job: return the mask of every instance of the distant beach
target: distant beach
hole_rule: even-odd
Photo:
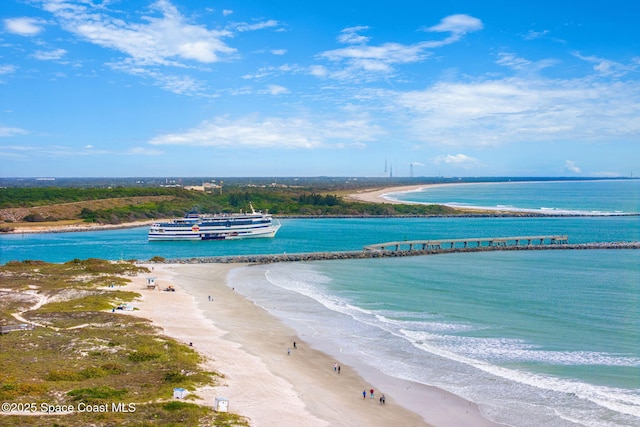
[[[556,180],[458,182],[387,187],[370,190],[364,190],[350,194],[348,197],[356,201],[372,203],[405,204],[437,204],[452,207],[461,213],[518,216],[524,215],[561,216],[639,215],[640,206],[629,206],[625,209],[617,210],[608,206],[588,207],[586,203],[583,207],[576,206],[575,201],[571,194],[566,194],[562,202],[564,207],[551,206],[545,203],[556,203],[558,199],[551,201],[546,196],[545,201],[540,201],[540,205],[532,205],[526,202],[509,199],[508,194],[513,194],[515,186],[529,186],[527,193],[535,193],[538,198],[541,193],[537,190],[532,190],[533,186],[543,186],[547,188],[549,195],[559,188],[561,189],[572,183],[579,186],[594,184],[618,185],[622,183],[637,183],[637,181],[623,180],[616,181],[604,179],[595,179],[586,181]],[[490,189],[499,186],[512,192],[501,191],[494,200],[482,200],[470,195],[469,187],[483,186]],[[420,192],[425,189],[438,189],[426,196],[426,192],[417,195],[413,201],[406,193]],[[472,194],[487,194],[486,190],[477,192],[475,187]],[[389,196],[404,193],[399,199]],[[591,199],[592,203],[602,203],[602,199],[598,200]],[[567,207],[566,202],[570,200],[573,207]],[[458,186],[458,190],[451,189]],[[594,197],[593,192],[589,196]],[[445,192],[440,190],[451,190]],[[457,200],[450,202],[446,200]]]
[[[145,221],[140,221],[117,224],[80,223],[68,225],[38,225],[38,222],[28,226],[14,226],[12,231],[7,232],[4,234],[21,234],[44,233],[55,233],[78,232],[104,230],[113,230],[147,226],[153,223],[156,220],[147,220]]]
[[[413,202],[407,202],[389,199],[384,197],[386,194],[413,191],[418,191],[424,188],[436,185],[447,185],[445,184],[422,184],[419,185],[388,187],[372,190],[363,190],[359,192],[353,193],[348,196],[350,198],[357,201],[373,203],[407,204],[411,204]]]
[[[351,367],[308,346],[296,336],[294,331],[236,292],[227,283],[227,273],[239,265],[208,264],[204,265],[153,265],[153,273],[162,287],[171,283],[177,292],[146,291],[144,276],[138,276],[128,288],[144,295],[134,306],[139,310],[127,313],[150,319],[167,334],[185,343],[192,343],[193,347],[206,357],[211,368],[223,375],[220,386],[204,388],[196,392],[202,404],[213,405],[216,397],[228,398],[230,411],[248,417],[252,426],[345,426],[358,425],[381,426],[397,425],[408,426],[456,426],[461,425],[490,426],[495,425],[482,417],[474,405],[449,393],[431,387],[389,379],[375,384],[369,383]],[[380,394],[386,394],[385,406],[379,403]],[[376,397],[371,400],[368,391],[373,388]],[[334,363],[340,364],[340,374],[334,370]],[[362,391],[367,390],[367,398],[362,398]]]

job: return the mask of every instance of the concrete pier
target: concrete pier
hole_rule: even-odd
[[[568,235],[543,235],[541,236],[526,236],[504,237],[478,238],[451,239],[431,240],[417,240],[388,242],[364,246],[364,251],[401,251],[406,250],[411,251],[416,250],[423,251],[449,249],[464,248],[500,247],[515,246],[547,245],[568,244]]]

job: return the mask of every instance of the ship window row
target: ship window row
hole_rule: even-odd
[[[240,226],[256,224],[256,225],[263,224],[268,224],[272,222],[268,220],[260,221],[250,221],[238,221],[228,222],[224,221],[208,222],[204,222],[199,224],[179,223],[167,223],[159,225],[164,228],[183,228],[189,226],[197,225],[201,227],[204,226]]]

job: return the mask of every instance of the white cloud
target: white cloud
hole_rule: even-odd
[[[210,63],[219,61],[225,57],[234,54],[236,50],[226,45],[222,39],[231,35],[228,31],[209,30],[202,26],[190,24],[169,1],[159,0],[152,5],[151,10],[160,14],[160,17],[151,15],[143,16],[141,23],[128,22],[108,15],[103,7],[91,7],[89,3],[81,4],[73,4],[54,1],[49,1],[44,4],[44,9],[52,13],[61,23],[65,29],[94,44],[118,51],[127,56],[130,61],[138,65],[183,65],[183,62],[191,60],[202,63]]]
[[[272,52],[271,53],[275,55],[283,55],[287,53],[287,49],[274,49],[270,51]]]
[[[604,83],[591,79],[552,80],[508,78],[508,79],[453,83],[441,82],[421,91],[399,93],[394,100],[396,104],[406,109],[407,118],[405,122],[416,140],[431,144],[442,144],[464,146],[488,146],[511,143],[572,140],[583,142],[621,140],[637,140],[640,136],[640,85],[636,81]]]
[[[580,167],[577,166],[574,161],[570,160],[566,160],[564,168],[566,169],[564,170],[574,173],[580,173],[582,172]]]
[[[362,36],[356,33],[370,28],[366,26],[357,26],[348,28],[342,30],[340,36],[338,36],[338,42],[346,44],[363,44],[369,41],[371,37]]]
[[[24,17],[18,18],[9,18],[4,20],[5,31],[15,34],[25,36],[34,36],[38,34],[42,31],[42,20],[32,18]]]
[[[41,60],[58,60],[62,58],[66,53],[66,50],[62,49],[54,49],[56,50],[48,51],[43,51],[39,50],[35,52],[32,56],[36,59]]]
[[[438,156],[433,159],[433,163],[438,164],[454,164],[459,166],[470,165],[474,165],[478,163],[478,160],[472,157],[462,154],[458,154],[454,155],[448,154],[450,155],[444,155]]]
[[[153,80],[153,84],[165,90],[181,95],[213,96],[206,94],[202,83],[189,76],[180,76],[163,73],[135,64],[130,61],[124,61],[120,63],[107,64],[113,68],[124,72],[144,78],[148,78]]]
[[[0,137],[11,137],[19,135],[23,135],[28,133],[26,130],[18,128],[13,127],[9,127],[0,125]]]
[[[228,16],[232,14],[233,14],[233,10],[225,9],[222,12],[223,16]]]
[[[147,155],[152,156],[164,154],[162,150],[147,148],[149,147],[134,147],[129,150],[127,154],[138,155]]]
[[[335,63],[344,63],[346,68],[336,71],[331,72],[330,76],[340,79],[362,79],[373,75],[388,74],[394,70],[393,65],[403,63],[411,63],[420,61],[428,56],[420,44],[406,45],[395,43],[386,43],[378,46],[355,45],[344,48],[322,52],[319,57],[323,58]],[[362,70],[367,74],[361,74]]]
[[[326,51],[319,54],[319,58],[327,60],[337,65],[344,65],[342,69],[332,71],[329,75],[337,79],[371,79],[381,75],[388,75],[394,72],[394,65],[419,62],[430,56],[429,50],[453,43],[469,32],[478,30],[482,28],[482,23],[479,19],[466,15],[453,15],[443,19],[440,24],[426,29],[431,32],[449,32],[450,36],[443,40],[435,41],[422,41],[412,44],[405,44],[390,42],[375,46],[368,45],[370,38],[360,35],[359,32],[369,28],[365,26],[350,27],[343,30],[338,38],[339,42],[349,44],[348,47]]]
[[[574,56],[584,61],[595,64],[592,68],[602,75],[618,77],[625,75],[630,72],[638,70],[638,65],[637,61],[631,65],[627,65],[603,58],[595,56],[584,56],[577,52],[573,52]]]
[[[439,24],[428,28],[427,31],[436,32],[449,32],[458,35],[481,30],[483,27],[482,21],[477,18],[464,14],[459,14],[455,15],[451,15],[443,18]]]
[[[245,74],[240,77],[245,80],[256,79],[261,79],[270,78],[281,75],[285,74],[289,75],[294,74],[309,74],[310,72],[308,68],[304,67],[294,64],[285,64],[278,66],[269,66],[260,68],[252,74]]]
[[[528,33],[523,36],[525,40],[533,40],[537,39],[542,38],[549,34],[549,30],[538,31],[530,30]]]
[[[325,67],[321,65],[316,65],[309,67],[309,74],[310,74],[317,77],[325,77],[329,74],[329,70]]]
[[[503,66],[508,67],[523,74],[530,73],[528,74],[536,73],[544,69],[555,65],[558,61],[551,59],[545,59],[534,62],[518,56],[512,53],[502,52],[498,54],[497,64]]]
[[[237,23],[232,25],[231,27],[240,32],[253,31],[269,28],[271,28],[279,26],[278,21],[274,20],[268,20],[251,24],[245,23]]]
[[[16,67],[14,65],[6,64],[4,65],[0,65],[0,75],[11,74],[15,72],[16,71]]]
[[[289,93],[289,90],[285,87],[277,85],[269,85],[268,88],[267,93],[273,95],[278,95],[282,94]]]
[[[373,141],[381,132],[377,126],[370,124],[366,117],[340,121],[327,121],[316,123],[301,118],[267,118],[260,120],[255,117],[250,117],[233,121],[223,118],[218,118],[212,121],[204,122],[197,127],[182,133],[167,134],[158,136],[148,142],[153,145],[177,145],[239,148],[243,147],[262,148],[278,148],[287,149],[304,148],[308,149],[322,147],[326,148],[353,145],[358,146],[367,141]]]

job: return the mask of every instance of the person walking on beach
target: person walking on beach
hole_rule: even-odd
[[[334,363],[334,372],[338,371],[337,370],[338,364],[336,363]]]
[[[381,405],[384,405],[385,403],[385,396],[386,395],[382,394],[379,400]]]
[[[374,397],[374,389],[372,389],[374,388],[370,389],[370,398],[373,399]]]
[[[287,355],[290,355],[290,348],[287,348]]]
[[[341,367],[342,366],[338,365],[337,370],[338,374],[340,374]]]
[[[366,390],[363,390],[362,395],[363,395],[363,399],[366,399],[366,394],[367,394]]]
[[[293,348],[296,349],[297,349],[297,345],[295,341],[293,343]]]

